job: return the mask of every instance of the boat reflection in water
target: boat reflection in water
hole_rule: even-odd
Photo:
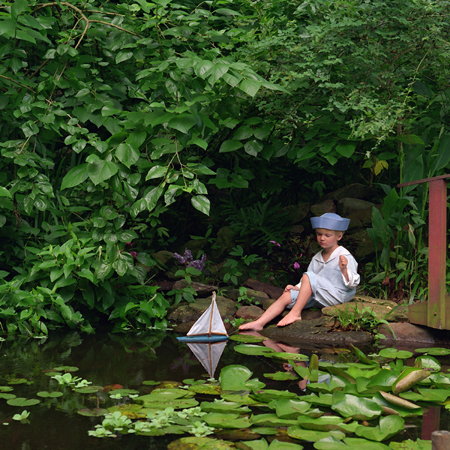
[[[214,373],[220,360],[222,354],[227,343],[226,340],[222,342],[208,343],[187,343],[187,344],[191,350],[211,377],[212,378],[214,377]]]

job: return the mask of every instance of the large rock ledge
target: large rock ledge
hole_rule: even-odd
[[[362,331],[331,331],[334,324],[334,319],[324,317],[316,319],[296,321],[296,322],[286,327],[269,326],[258,333],[273,340],[294,346],[313,348],[316,347],[347,347],[352,344],[358,347],[369,345],[372,341],[372,337],[370,333]]]
[[[274,325],[267,326],[260,334],[275,341],[290,345],[310,348],[341,347],[348,347],[352,344],[357,347],[369,346],[373,341],[373,337],[370,333],[362,331],[341,331],[340,322],[344,317],[351,322],[355,320],[366,310],[375,313],[376,320],[388,322],[388,325],[381,325],[377,331],[387,338],[380,341],[381,345],[409,348],[425,346],[450,346],[450,333],[445,330],[437,330],[408,323],[408,307],[391,301],[373,298],[357,294],[351,302],[341,305],[327,307],[320,310],[305,310],[302,314],[302,320],[285,327],[278,327]],[[229,334],[239,333],[231,325],[232,319],[241,318],[255,320],[273,303],[280,293],[280,289],[265,283],[250,279],[245,283],[248,288],[248,294],[259,302],[259,306],[253,305],[241,306],[238,301],[238,291],[230,290],[225,297],[217,295],[217,304]],[[211,301],[211,292],[217,288],[213,286],[196,286],[196,291],[203,293],[208,298],[198,298],[194,303],[182,303],[170,313],[168,318],[173,324],[174,331],[181,334],[186,334],[190,328],[208,307]],[[276,324],[277,320],[273,320],[272,324]]]

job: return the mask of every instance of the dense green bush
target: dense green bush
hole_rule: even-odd
[[[319,198],[322,194],[352,182],[382,182],[390,188],[397,183],[441,173],[450,160],[450,140],[447,127],[448,33],[448,1],[376,2],[314,0],[257,2],[220,0],[207,2],[166,0],[126,2],[17,0],[0,5],[0,148],[2,156],[0,163],[0,324],[5,333],[44,334],[52,327],[69,325],[89,332],[109,318],[119,328],[166,327],[165,314],[171,302],[150,285],[160,266],[152,255],[161,248],[175,251],[193,234],[215,236],[220,225],[233,224],[245,242],[247,254],[265,256],[269,238],[283,239],[283,221],[276,220],[277,207]],[[409,196],[408,205],[397,210],[417,238],[394,258],[423,251],[422,231],[427,212],[427,197],[424,187],[403,189],[399,197]],[[373,268],[389,276],[398,262],[382,255]],[[374,225],[373,238],[391,244]]]

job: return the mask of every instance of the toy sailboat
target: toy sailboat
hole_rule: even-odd
[[[211,305],[194,324],[188,332],[186,336],[182,337],[177,337],[178,340],[184,342],[216,342],[225,341],[229,338],[216,303],[216,294],[214,291],[213,295]]]

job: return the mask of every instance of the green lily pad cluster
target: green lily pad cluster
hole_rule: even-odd
[[[237,352],[254,357],[270,358],[271,365],[280,368],[278,372],[263,375],[273,384],[276,379],[278,390],[253,376],[251,369],[241,365],[228,365],[221,370],[218,380],[211,379],[207,381],[190,379],[172,383],[145,381],[139,389],[117,389],[106,394],[101,386],[76,387],[77,379],[65,368],[61,384],[53,375],[48,384],[58,385],[56,391],[40,391],[36,394],[41,400],[16,397],[11,386],[0,386],[0,398],[12,406],[29,407],[42,401],[53,402],[59,410],[69,394],[73,396],[80,415],[99,418],[100,422],[88,435],[99,438],[130,434],[146,436],[180,435],[180,439],[173,441],[168,450],[185,449],[209,449],[279,450],[300,449],[305,445],[321,450],[344,450],[358,446],[362,449],[379,450],[395,449],[416,450],[431,450],[431,441],[412,441],[402,434],[407,427],[419,425],[422,414],[431,406],[443,406],[450,409],[450,376],[444,372],[437,358],[446,354],[444,349],[421,349],[416,353],[387,349],[381,350],[379,354],[367,356],[355,347],[351,349],[353,355],[344,362],[321,361],[314,353],[311,358],[300,354],[275,352],[262,345],[238,343],[235,348]],[[108,395],[110,407],[98,407],[98,396]],[[90,402],[97,405],[90,408],[83,404]]]
[[[422,350],[421,355],[413,360],[414,353],[387,348],[370,357],[353,347],[354,362],[335,363],[321,362],[315,354],[311,359],[304,355],[274,352],[263,346],[242,344],[235,347],[238,353],[270,358],[281,366],[289,364],[290,370],[263,375],[269,379],[287,383],[287,389],[267,389],[265,383],[252,377],[253,373],[243,365],[230,365],[222,368],[218,381],[201,382],[193,380],[184,380],[189,384],[177,388],[155,388],[151,393],[134,398],[134,403],[110,408],[102,424],[90,435],[100,437],[115,435],[118,428],[112,428],[110,424],[121,420],[125,423],[120,432],[154,436],[169,434],[192,434],[197,437],[179,439],[169,444],[169,449],[211,448],[265,450],[301,449],[307,443],[320,450],[344,450],[358,446],[362,449],[379,450],[388,449],[431,450],[431,441],[400,440],[408,423],[415,425],[428,407],[450,404],[450,377],[441,371],[441,364],[432,354],[437,356],[445,354],[444,349],[430,349],[429,353]],[[210,401],[198,401],[206,395],[216,397]],[[297,382],[306,385],[299,393]],[[406,359],[414,362],[414,366],[406,366]],[[297,392],[291,390],[293,380]]]

